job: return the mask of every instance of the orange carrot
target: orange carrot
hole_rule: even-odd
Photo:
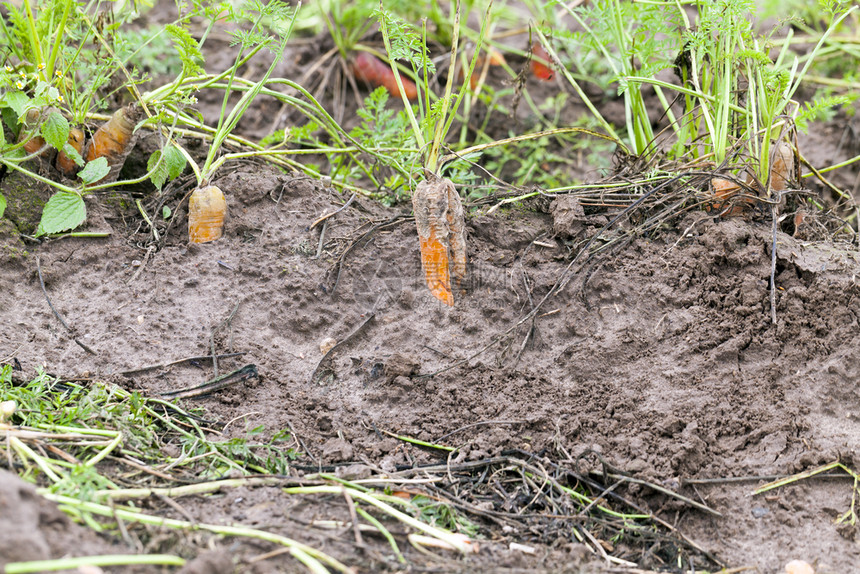
[[[194,243],[203,243],[217,240],[222,236],[227,207],[224,195],[221,189],[213,185],[198,187],[192,193],[189,199],[189,211],[188,215],[189,231],[189,242]]]
[[[69,177],[73,177],[77,174],[79,167],[72,158],[61,150],[56,159],[55,165],[58,171]],[[80,154],[82,154],[85,141],[84,131],[81,128],[75,127],[70,129],[68,143]]]
[[[400,97],[400,91],[396,82],[394,74],[389,66],[374,56],[366,52],[359,52],[352,63],[351,68],[355,78],[375,88],[380,86],[385,87],[392,96]],[[419,97],[415,83],[405,77],[401,76],[405,96],[410,100],[415,100]]]
[[[46,140],[40,135],[34,135],[24,143],[23,148],[28,155],[35,154],[41,150],[40,157],[45,157],[52,153],[53,148],[47,147]],[[38,122],[43,118],[41,109],[31,108],[26,112],[21,132],[19,134],[19,142],[23,140],[28,132],[32,133],[38,125]]]
[[[742,189],[741,185],[731,180],[716,177],[711,180],[714,201],[705,203],[704,206],[705,211],[710,213],[714,212],[721,217],[729,217],[740,216],[750,211],[756,202],[755,198],[740,196]],[[751,178],[747,177],[747,182],[751,183]]]
[[[451,286],[452,271],[456,286],[460,287],[465,278],[466,270],[466,252],[464,211],[458,194],[451,180],[432,178],[419,183],[413,196],[413,205],[420,244],[422,266],[427,284],[433,296],[450,306],[454,306],[454,298]]]
[[[107,122],[102,125],[95,133],[89,143],[85,157],[88,162],[105,156],[112,171],[100,182],[115,180],[133,146],[132,144],[135,137],[134,128],[141,114],[139,109],[134,103],[116,111]]]
[[[543,46],[540,42],[534,42],[531,49],[530,67],[533,75],[540,80],[544,81],[548,81],[552,80],[555,74],[554,70],[543,62],[552,62],[551,58]]]

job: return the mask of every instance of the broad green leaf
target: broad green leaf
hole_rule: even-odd
[[[84,160],[80,153],[67,141],[63,146],[62,150],[68,157],[74,161],[77,166],[82,167],[84,166]]]
[[[88,162],[84,168],[78,174],[79,177],[83,182],[88,184],[96,182],[107,176],[110,170],[106,157],[99,157],[92,161]]]
[[[2,218],[5,211],[6,205],[6,201],[5,197],[1,194],[0,195],[0,218]]]
[[[23,92],[18,91],[14,92],[10,92],[5,94],[3,98],[3,103],[4,105],[13,109],[19,118],[23,116],[30,105],[31,99]]]
[[[174,179],[182,174],[186,166],[186,159],[185,157],[176,146],[171,144],[164,148],[164,162],[167,167],[169,179]]]
[[[3,122],[10,130],[16,138],[20,130],[20,127],[18,123],[18,116],[14,110],[10,107],[2,107],[0,110],[0,114],[2,117]]]
[[[164,205],[162,211],[162,216],[164,220],[165,220],[169,219],[172,213],[171,209],[168,206]]]
[[[48,144],[58,150],[62,150],[68,141],[70,128],[67,120],[57,111],[53,111],[47,117],[41,127],[42,134]]]
[[[147,164],[147,172],[151,172],[150,179],[155,187],[160,191],[168,177],[168,169],[164,161],[160,161],[163,155],[161,150],[156,150],[150,157]]]
[[[41,220],[37,230],[37,235],[60,233],[78,227],[86,220],[86,208],[83,198],[78,194],[61,191],[53,195],[44,206]]]

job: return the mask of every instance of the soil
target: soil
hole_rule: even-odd
[[[442,552],[429,557],[408,548],[411,572],[679,572],[678,552],[700,569],[739,568],[762,574],[779,574],[791,559],[805,559],[819,574],[854,573],[860,560],[860,537],[855,526],[835,523],[853,504],[850,478],[811,478],[756,496],[752,491],[771,480],[835,461],[860,469],[860,369],[856,352],[860,345],[860,255],[855,244],[802,241],[780,231],[776,244],[776,323],[772,323],[769,285],[772,235],[770,222],[692,212],[654,236],[637,238],[578,271],[563,290],[547,300],[536,319],[508,332],[564,275],[577,240],[594,233],[608,220],[602,215],[586,215],[570,197],[526,202],[488,214],[473,210],[467,217],[469,281],[452,308],[430,297],[421,273],[416,230],[407,204],[390,208],[360,197],[322,225],[311,225],[349,198],[320,182],[256,163],[228,163],[213,182],[226,192],[230,216],[223,239],[210,244],[188,245],[183,212],[158,248],[133,206],[105,197],[88,199],[88,230],[112,232],[104,239],[67,238],[25,244],[7,222],[0,222],[1,358],[18,361],[26,374],[41,366],[64,378],[101,378],[151,396],[213,378],[210,362],[128,372],[141,367],[211,353],[245,353],[219,362],[222,373],[253,363],[260,378],[187,402],[203,409],[206,419],[229,422],[223,438],[244,437],[251,428],[290,429],[303,448],[290,476],[299,477],[321,468],[348,477],[393,473],[432,464],[458,464],[504,457],[591,476],[624,473],[618,492],[672,526],[673,541],[606,540],[602,548],[637,565],[638,570],[608,563],[568,525],[525,520],[507,528],[481,514],[468,514],[480,527],[480,552],[464,557]],[[180,499],[181,509],[151,502],[165,516],[265,528],[322,549],[360,572],[405,572],[381,537],[358,549],[351,530],[328,532],[308,526],[313,519],[350,519],[339,497],[297,500],[272,485]],[[0,561],[135,551],[131,546],[73,523],[19,480],[4,472],[0,477],[0,533]],[[301,572],[304,567],[286,554],[252,562],[277,547],[268,543],[165,532],[146,550],[201,557],[184,568],[194,572]],[[834,147],[844,117],[803,142],[824,158],[853,155],[849,146]],[[458,447],[449,460],[391,435]],[[52,303],[72,329],[63,328],[49,307],[36,268]],[[328,338],[341,343],[324,358],[320,347]],[[510,547],[511,541],[534,547],[533,555]],[[706,506],[717,514],[678,499],[675,493]]]

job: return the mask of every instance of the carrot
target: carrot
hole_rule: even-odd
[[[36,135],[31,137],[24,143],[23,148],[28,155],[32,155],[40,152],[38,157],[46,157],[53,153],[53,149],[46,145],[46,140],[40,135]],[[26,112],[22,129],[19,135],[19,142],[24,140],[26,134],[33,131],[38,125],[43,116],[41,109],[31,108]]]
[[[355,78],[375,88],[380,86],[385,87],[392,96],[400,97],[400,92],[394,74],[389,66],[374,56],[366,52],[359,52],[351,64],[351,68]],[[417,100],[418,92],[415,83],[405,77],[401,76],[405,96],[410,100]]]
[[[55,167],[64,175],[68,177],[73,177],[77,174],[79,167],[72,158],[67,155],[64,151],[60,151],[55,162]],[[84,131],[81,128],[75,127],[70,129],[68,143],[80,154],[82,154],[85,141]]]
[[[134,103],[116,111],[95,133],[89,143],[85,156],[87,163],[101,157],[106,157],[111,172],[99,182],[111,181],[115,180],[132,148],[132,144],[135,138],[134,127],[141,114],[139,109]]]
[[[756,199],[749,197],[740,197],[739,195],[742,191],[742,187],[737,183],[731,180],[717,177],[711,179],[714,200],[704,204],[705,211],[710,213],[714,212],[721,217],[727,217],[740,216],[748,212],[755,205]],[[747,177],[747,182],[751,183],[751,178]]]
[[[771,178],[770,185],[772,190],[777,191],[785,190],[794,175],[795,167],[795,157],[791,145],[785,141],[781,141],[777,146],[775,153],[775,158],[771,170]]]
[[[530,67],[533,75],[541,81],[548,81],[552,80],[555,74],[554,70],[543,62],[552,62],[551,58],[543,46],[540,42],[533,42],[531,49]]]
[[[192,193],[189,199],[189,211],[188,215],[189,233],[189,242],[194,243],[203,243],[217,240],[222,236],[227,207],[224,195],[221,189],[213,185],[198,187]]]
[[[452,271],[456,287],[460,288],[466,276],[466,252],[464,211],[458,194],[451,180],[439,178],[432,178],[419,183],[413,196],[413,206],[420,245],[422,266],[427,284],[433,296],[450,306],[454,306],[454,298],[451,286]]]

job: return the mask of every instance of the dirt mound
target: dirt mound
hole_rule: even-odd
[[[130,370],[185,357],[241,351],[244,356],[222,360],[221,371],[255,363],[261,379],[196,401],[210,418],[234,422],[227,432],[239,436],[250,428],[292,429],[309,450],[301,464],[369,467],[391,471],[445,460],[391,437],[388,433],[459,447],[451,464],[517,452],[570,468],[630,474],[621,489],[729,566],[752,566],[770,574],[794,557],[817,563],[819,573],[853,571],[860,554],[853,529],[838,529],[832,522],[851,506],[851,482],[809,480],[764,496],[748,496],[766,477],[793,473],[838,459],[857,468],[860,396],[853,383],[858,377],[858,251],[833,244],[805,244],[780,233],[777,243],[777,324],[770,322],[770,225],[692,213],[673,230],[637,240],[586,266],[561,293],[549,299],[536,318],[458,368],[450,366],[477,353],[529,311],[558,280],[580,240],[606,222],[580,214],[561,197],[547,211],[520,207],[467,219],[470,274],[467,293],[450,309],[432,298],[423,284],[414,222],[405,213],[357,198],[350,207],[311,229],[312,223],[347,199],[313,181],[255,169],[236,171],[215,182],[226,192],[231,216],[222,241],[189,247],[179,220],[161,250],[155,250],[145,227],[126,229],[118,207],[106,207],[100,221],[115,231],[109,239],[64,239],[25,247],[9,239],[4,247],[2,357],[14,356],[28,372],[44,363],[52,373],[110,376],[124,386],[154,394],[195,384],[212,377],[208,366],[186,363],[123,374]],[[537,557],[501,557],[497,563],[513,568],[586,568],[568,529],[550,538],[519,532],[519,539],[542,545]],[[226,519],[276,493],[259,489],[234,504],[214,505],[201,498],[182,503],[197,520]],[[637,480],[701,501],[722,515],[707,514]],[[36,272],[38,258],[48,295],[75,333],[66,332],[49,309]],[[670,567],[641,548],[631,550],[643,567]],[[286,518],[280,527],[296,537],[308,530]],[[328,338],[338,345],[325,359],[319,346]],[[321,537],[347,556],[350,548]],[[243,547],[239,559],[262,551]],[[392,564],[372,561],[379,572]]]

